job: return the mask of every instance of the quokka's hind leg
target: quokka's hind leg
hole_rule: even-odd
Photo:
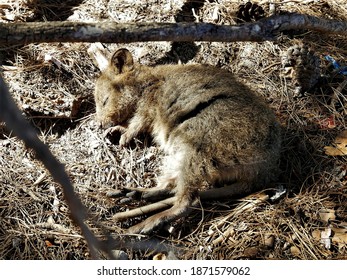
[[[180,217],[188,215],[191,210],[192,203],[196,200],[192,200],[190,196],[184,196],[178,197],[176,196],[171,199],[175,199],[172,207],[166,210],[156,214],[148,218],[140,223],[135,225],[128,229],[128,233],[136,233],[149,234],[155,229],[161,226],[165,223],[172,222]]]
[[[176,181],[176,177],[170,176],[172,177],[164,176],[166,177],[163,176],[158,179],[157,187],[147,188],[139,188],[125,187],[124,189],[127,191],[135,192],[135,195],[139,195],[144,199],[150,201],[158,201],[164,198],[166,198],[173,195],[175,191]]]
[[[140,189],[138,188],[124,188],[128,191],[134,191],[136,195],[140,194],[142,198],[146,200],[153,201],[158,201],[153,203],[124,212],[116,213],[118,214],[113,215],[113,219],[118,221],[127,219],[158,211],[167,208],[172,207],[176,202],[177,198],[174,194],[176,185],[176,178],[173,176],[163,176],[159,178],[157,187]],[[165,197],[167,199],[161,199]]]
[[[153,203],[140,207],[124,212],[117,213],[112,217],[115,221],[119,221],[147,214],[167,208],[174,206],[178,197],[174,196],[169,198]],[[237,192],[237,188],[239,187],[239,183],[235,183],[235,184],[215,189],[212,189],[200,192],[199,193],[201,200],[208,200],[228,197],[232,195]],[[130,190],[138,191],[144,193],[149,192],[153,189],[145,189],[127,188]]]
[[[198,199],[197,185],[202,182],[196,179],[201,177],[198,176],[192,176],[187,177],[187,173],[190,171],[184,170],[179,174],[181,175],[176,178],[175,195],[167,200],[173,205],[170,208],[149,217],[140,223],[128,229],[129,233],[138,233],[147,234],[166,223],[172,222],[178,218],[187,215],[191,211],[191,207],[194,202],[199,200]],[[192,177],[195,179],[191,180]],[[162,203],[162,201],[157,203]]]
[[[144,206],[136,208],[126,212],[122,212],[118,213],[113,216],[113,220],[123,220],[139,216],[164,209],[165,208],[170,208],[148,218],[142,222],[132,227],[128,231],[131,233],[141,233],[145,234],[149,233],[166,222],[170,222],[180,217],[187,215],[191,210],[190,208],[198,202],[198,197],[202,200],[210,200],[223,198],[227,198],[247,193],[249,187],[247,183],[243,182],[235,182],[235,183],[219,188],[215,188],[199,192],[199,194],[195,196],[188,192],[184,194],[177,193],[177,195],[164,200]]]

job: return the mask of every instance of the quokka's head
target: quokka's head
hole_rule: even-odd
[[[107,67],[101,73],[100,77],[97,79],[95,87],[94,95],[96,107],[96,118],[102,128],[107,128],[116,125],[120,125],[124,124],[133,116],[137,101],[137,93],[136,95],[137,86],[134,80],[134,67],[135,69],[133,58],[130,52],[126,49],[118,49],[112,56]]]

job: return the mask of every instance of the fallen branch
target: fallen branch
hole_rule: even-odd
[[[347,23],[345,22],[323,19],[312,16],[292,13],[281,15],[277,15],[262,19],[256,22],[239,25],[218,25],[207,23],[126,23],[104,22],[94,23],[72,22],[39,22],[17,23],[0,23],[0,45],[20,45],[32,43],[55,42],[93,42],[116,43],[126,43],[144,41],[217,41],[222,42],[245,41],[258,41],[275,40],[278,34],[286,30],[310,30],[325,33],[343,35],[347,35]]]

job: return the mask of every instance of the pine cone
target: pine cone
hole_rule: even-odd
[[[245,4],[240,5],[236,15],[236,22],[239,23],[247,22],[256,21],[264,17],[265,15],[265,13],[262,7],[254,3],[248,2]]]
[[[292,80],[291,84],[294,86],[295,95],[299,95],[308,90],[317,84],[321,75],[320,66],[320,61],[319,57],[315,55],[313,51],[304,46],[295,45],[295,46],[290,47],[282,58],[282,65],[285,78],[288,78]]]

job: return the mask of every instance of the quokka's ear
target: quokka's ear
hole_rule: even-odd
[[[119,49],[113,53],[111,60],[111,66],[112,64],[115,68],[116,72],[118,72],[118,74],[126,72],[132,70],[134,65],[133,59],[132,55],[128,49],[122,48],[123,49]]]

